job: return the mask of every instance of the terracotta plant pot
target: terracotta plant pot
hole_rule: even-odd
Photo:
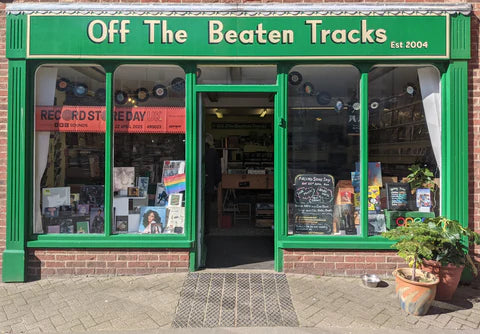
[[[413,269],[411,268],[398,268],[393,273],[396,279],[396,295],[400,300],[402,309],[409,314],[417,316],[426,314],[428,311],[435,297],[437,286],[440,280],[435,275],[417,269],[416,274],[420,277],[426,278],[430,282],[416,282],[403,277],[402,274],[407,277],[411,276]]]
[[[424,260],[422,267],[423,270],[434,274],[439,277],[440,281],[437,288],[437,293],[435,299],[438,300],[447,301],[451,300],[458,286],[464,266],[462,265],[458,267],[452,264],[448,264],[447,266],[442,266],[440,262],[431,260]]]

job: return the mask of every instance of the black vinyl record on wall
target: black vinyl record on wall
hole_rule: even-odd
[[[60,91],[66,91],[70,83],[71,82],[67,79],[65,78],[61,78],[56,81],[56,89]]]
[[[174,91],[180,92],[185,90],[185,81],[183,78],[177,77],[171,81],[171,86]]]
[[[75,84],[73,88],[73,92],[75,96],[80,97],[86,96],[88,92],[88,86],[82,83],[77,83],[79,84]]]
[[[149,97],[149,93],[147,89],[145,88],[138,88],[136,91],[136,97],[138,102],[143,102],[147,101]]]
[[[162,98],[166,96],[168,92],[166,87],[164,85],[160,84],[159,84],[153,87],[153,95],[158,98]]]
[[[125,92],[121,90],[117,90],[115,93],[115,101],[116,103],[121,105],[125,104],[128,100],[128,94]]]
[[[303,79],[303,77],[300,72],[293,71],[288,74],[288,82],[292,85],[297,85],[301,83]]]

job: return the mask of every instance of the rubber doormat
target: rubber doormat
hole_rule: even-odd
[[[267,273],[188,273],[183,287],[172,327],[182,328],[189,327],[250,327],[275,326],[298,327],[298,320],[293,305],[287,280],[285,274]]]

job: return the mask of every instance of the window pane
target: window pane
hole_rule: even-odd
[[[360,191],[359,174],[354,167],[359,160],[359,73],[356,68],[349,66],[328,67],[314,66],[295,66],[288,76],[288,171],[289,233],[298,234],[357,235],[361,233],[359,214]]]
[[[369,235],[376,235],[383,231],[403,224],[410,219],[419,219],[439,213],[439,194],[438,187],[439,183],[441,154],[440,121],[441,117],[440,76],[437,70],[432,66],[412,67],[376,67],[369,74],[369,191]],[[413,172],[419,176],[423,174],[432,181],[409,182],[407,176]]]
[[[173,234],[184,234],[184,222],[185,212],[184,203],[185,181],[185,73],[180,67],[151,65],[139,66],[129,66],[125,65],[118,68],[114,76],[114,98],[115,102],[114,115],[114,217],[112,223],[112,233]]]
[[[261,66],[199,66],[197,69],[197,83],[202,84],[276,84],[277,67],[273,65],[263,65]]]
[[[104,233],[104,166],[105,156],[104,152],[105,122],[105,71],[99,66],[83,65],[79,66],[42,66],[37,70],[35,85],[35,188],[34,233]]]

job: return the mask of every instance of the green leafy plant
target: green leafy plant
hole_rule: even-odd
[[[407,181],[410,185],[413,194],[418,188],[429,188],[433,192],[435,192],[434,174],[426,166],[422,166],[418,164],[414,164],[409,167],[410,174],[406,176]]]
[[[478,275],[478,271],[473,261],[468,252],[468,244],[480,244],[480,235],[467,227],[465,227],[458,221],[441,216],[433,218],[427,218],[424,223],[434,227],[442,237],[442,241],[433,252],[431,259],[440,262],[442,266],[445,266],[451,264],[458,266],[464,265],[471,270],[474,275]]]
[[[399,256],[406,260],[406,261],[412,269],[413,267],[411,281],[420,281],[423,276],[417,277],[416,268],[420,267],[423,259],[430,259],[439,251],[438,247],[443,243],[444,239],[439,230],[433,223],[413,222],[405,226],[401,226],[383,233],[381,234],[388,239],[398,241],[391,247],[397,249]]]

